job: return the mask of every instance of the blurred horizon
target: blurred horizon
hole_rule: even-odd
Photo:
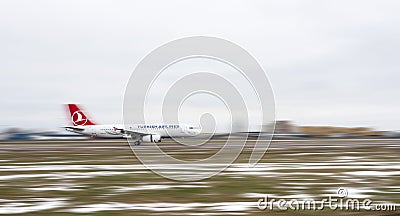
[[[308,124],[302,125],[298,124],[296,121],[290,120],[276,120],[275,130],[275,134],[285,133],[303,133],[291,128],[297,128],[297,130],[312,128],[314,128],[318,130],[322,128],[323,129],[331,128],[332,129],[364,129],[373,132],[400,132],[400,130],[382,130],[379,128],[372,127],[364,125],[355,126],[337,125],[306,125]],[[72,125],[67,122],[68,119],[66,117],[66,124],[61,126],[57,128],[51,128],[49,129],[37,127],[25,127],[6,125],[0,125],[0,134],[3,133],[13,131],[19,132],[38,133],[45,133],[50,132],[48,133],[69,134],[75,134],[64,129],[63,126],[67,126]],[[251,130],[247,131],[244,130],[239,132],[256,132],[256,130]],[[225,133],[228,131],[216,131],[216,134],[221,133]],[[261,126],[261,131],[259,132],[264,132]]]

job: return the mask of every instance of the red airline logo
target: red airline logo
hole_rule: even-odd
[[[82,126],[86,124],[88,120],[84,114],[79,110],[77,111],[75,111],[72,115],[72,121],[75,126]]]

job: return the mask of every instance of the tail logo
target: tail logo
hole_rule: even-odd
[[[77,111],[75,111],[72,115],[72,119],[71,119],[74,125],[77,126],[79,125],[82,126],[86,124],[88,120],[83,113],[79,110]]]

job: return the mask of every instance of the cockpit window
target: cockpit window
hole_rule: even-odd
[[[194,129],[194,127],[189,127],[189,129]]]

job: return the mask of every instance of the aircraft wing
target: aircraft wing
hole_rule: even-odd
[[[159,142],[161,141],[161,137],[160,135],[156,136],[158,138],[153,138],[155,137],[153,136],[158,134],[149,133],[145,133],[140,131],[129,129],[123,129],[114,127],[114,130],[122,134],[124,138],[131,138],[133,142],[133,145],[140,145],[143,140],[145,136],[149,136],[149,140],[152,142]],[[131,142],[130,143],[131,145]]]
[[[125,129],[114,127],[114,130],[119,132],[123,134],[131,135],[132,137],[143,136],[147,135],[151,135],[151,133],[144,133],[139,131],[127,129]]]

